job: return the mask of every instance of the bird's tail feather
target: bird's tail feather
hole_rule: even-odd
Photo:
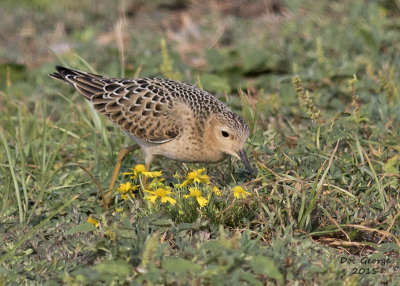
[[[67,68],[60,66],[55,66],[57,72],[48,75],[56,79],[61,80],[68,83],[74,87],[79,92],[87,98],[89,99],[95,94],[100,92],[104,92],[104,82],[102,82],[98,79],[103,79],[103,77],[99,75],[89,73]]]

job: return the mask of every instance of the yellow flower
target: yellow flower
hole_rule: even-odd
[[[134,171],[137,171],[139,173],[145,172],[146,171],[146,167],[142,164],[137,164],[134,169]]]
[[[128,198],[128,194],[130,194],[134,199],[135,195],[131,192],[135,190],[140,186],[138,185],[133,186],[130,182],[126,182],[128,183],[122,183],[121,182],[120,187],[117,188],[117,190],[121,195],[121,197],[123,200],[127,200]]]
[[[206,198],[202,197],[201,191],[199,189],[195,188],[189,188],[190,194],[191,195],[184,195],[184,198],[195,197],[197,201],[200,206],[200,207],[204,207],[208,202],[208,200]]]
[[[99,223],[96,219],[92,218],[92,216],[90,215],[87,220],[87,222],[92,224],[97,228],[99,227]]]
[[[218,187],[214,186],[212,189],[212,190],[215,194],[217,196],[221,196],[221,192]]]
[[[123,207],[119,207],[119,208],[114,209],[119,213],[123,212],[124,208]]]
[[[173,206],[176,202],[176,200],[169,197],[167,196],[172,193],[172,192],[163,188],[159,188],[155,191],[151,191],[145,190],[144,192],[151,194],[151,195],[146,197],[145,199],[149,200],[153,203],[155,203],[156,199],[159,197],[162,203],[167,202],[171,203]]]
[[[181,187],[184,187],[188,185],[188,184],[197,183],[201,183],[208,184],[209,182],[209,178],[206,174],[202,174],[205,172],[205,168],[200,169],[187,173],[186,179],[181,185]]]
[[[131,172],[127,172],[122,174],[125,175],[133,175],[129,178],[131,179],[135,179],[140,175],[138,174],[143,174],[144,176],[153,178],[158,177],[159,177],[162,175],[161,171],[153,171],[155,172],[146,171],[146,167],[144,165],[140,164],[139,164],[134,167],[136,168],[131,168],[129,169],[133,171]]]
[[[240,186],[235,186],[233,189],[234,193],[233,195],[237,198],[239,199],[240,197],[244,198],[248,195],[250,195],[252,194],[246,191]]]
[[[136,185],[134,186],[130,184],[132,183],[128,182],[126,183],[122,183],[121,182],[120,187],[117,188],[117,191],[121,194],[126,194],[127,192],[136,190],[139,186],[140,185]]]

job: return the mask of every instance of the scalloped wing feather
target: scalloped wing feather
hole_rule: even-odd
[[[184,108],[188,108],[181,104],[174,103],[167,90],[153,87],[150,79],[125,79],[107,78],[97,75],[57,66],[56,68],[58,72],[50,75],[55,78],[66,81],[71,85],[88,100],[92,103],[94,108],[100,113],[106,116],[129,135],[151,143],[165,143],[172,140],[179,135],[182,129],[182,124],[179,109]]]

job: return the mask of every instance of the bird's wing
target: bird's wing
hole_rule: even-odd
[[[165,143],[172,140],[179,135],[183,128],[183,122],[179,110],[180,104],[174,101],[170,95],[169,91],[154,83],[154,79],[125,79],[105,78],[101,76],[57,66],[56,68],[58,72],[50,75],[55,78],[68,82],[88,100],[92,103],[95,109],[100,113],[105,115],[125,132],[134,137],[153,143]]]

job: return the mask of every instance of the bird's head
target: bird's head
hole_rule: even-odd
[[[206,137],[211,137],[212,147],[216,151],[226,155],[230,155],[239,159],[243,162],[246,168],[253,174],[253,171],[251,167],[245,151],[245,145],[250,133],[247,125],[240,116],[230,111],[225,112],[217,115],[212,115],[207,125],[206,132]]]

